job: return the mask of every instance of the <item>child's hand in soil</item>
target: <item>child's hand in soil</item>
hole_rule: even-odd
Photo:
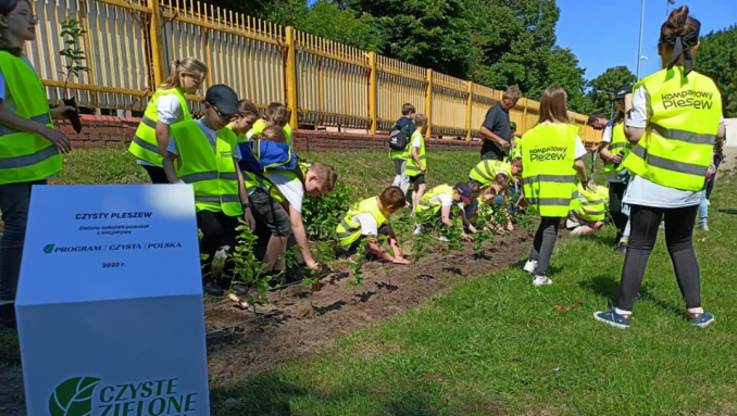
[[[408,265],[412,263],[410,261],[405,259],[402,257],[397,257],[392,260],[392,261],[393,264]]]

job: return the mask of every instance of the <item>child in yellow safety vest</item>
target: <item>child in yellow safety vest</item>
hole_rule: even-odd
[[[589,233],[598,230],[604,225],[609,197],[609,189],[602,186],[598,186],[593,190],[587,188],[579,183],[579,205],[577,209],[570,211],[566,221],[566,227],[570,232],[571,235],[580,235]]]
[[[238,104],[239,112],[239,117],[237,118],[226,127],[230,129],[235,133],[238,138],[238,143],[248,141],[247,134],[252,128],[259,116],[258,108],[249,100],[240,100]]]
[[[437,223],[441,224],[445,227],[453,227],[453,223],[450,221],[454,207],[458,209],[462,218],[464,228],[473,233],[477,232],[476,228],[469,222],[464,209],[478,197],[479,191],[477,185],[474,190],[471,183],[461,182],[452,187],[446,184],[440,185],[432,189],[425,194],[419,204],[417,211],[418,217],[422,218],[424,212],[431,211],[434,217],[438,219]],[[421,224],[416,224],[414,233],[418,234],[422,232],[422,228]],[[464,232],[461,235],[468,240],[473,239]]]
[[[411,134],[410,153],[410,157],[407,162],[405,171],[410,180],[410,184],[413,186],[412,199],[412,215],[416,213],[417,207],[426,189],[426,181],[425,176],[427,169],[424,135],[427,123],[427,117],[423,114],[416,114],[413,119],[416,130]]]
[[[143,116],[128,150],[138,159],[137,163],[145,169],[153,183],[160,184],[169,182],[163,168],[163,160],[167,152],[167,148],[171,134],[170,126],[183,121],[193,120],[184,94],[193,94],[197,92],[208,72],[207,66],[199,60],[194,58],[186,58],[182,60],[176,60],[171,64],[169,77],[164,85],[159,87],[149,101]]]
[[[62,170],[63,164],[61,153],[68,153],[71,149],[70,142],[66,135],[55,129],[52,119],[66,118],[76,112],[72,106],[63,106],[50,109],[45,89],[30,63],[22,54],[27,42],[35,40],[38,20],[33,13],[32,4],[28,1],[5,1],[0,4],[0,14],[3,23],[0,27],[0,206],[4,228],[0,242],[0,329],[15,329],[14,303],[18,283],[32,186],[44,184]],[[38,51],[43,55],[45,51]]]
[[[215,85],[208,89],[205,99],[206,114],[202,119],[183,121],[172,126],[172,136],[167,148],[167,156],[163,162],[165,172],[170,183],[190,183],[194,189],[198,228],[203,234],[200,245],[203,275],[205,279],[205,291],[213,295],[222,295],[231,283],[234,264],[230,258],[226,262],[221,278],[211,276],[212,263],[216,252],[223,245],[236,247],[236,229],[239,224],[238,218],[243,216],[250,228],[255,229],[255,223],[244,184],[242,174],[237,162],[241,157],[236,135],[225,126],[239,115],[237,94],[226,85]],[[238,292],[248,292],[246,287],[232,287]]]
[[[283,129],[287,139],[286,145],[292,146],[292,130],[288,123],[289,119],[289,111],[283,104],[276,102],[272,102],[266,109],[262,118],[256,120],[251,128],[246,135],[246,140],[250,140],[255,136],[262,134],[267,127],[276,126],[283,128]]]
[[[336,229],[337,236],[343,249],[351,253],[355,252],[365,238],[370,238],[369,242],[366,248],[375,257],[396,264],[411,264],[408,260],[404,259],[399,248],[397,239],[390,222],[390,216],[400,209],[406,206],[405,196],[399,187],[392,186],[385,189],[380,196],[366,199],[353,205],[342,219]],[[383,249],[377,239],[378,234],[387,236],[392,254]],[[351,255],[351,261],[355,261]]]

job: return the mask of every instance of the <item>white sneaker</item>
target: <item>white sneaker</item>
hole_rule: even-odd
[[[528,260],[525,265],[524,264],[523,270],[529,273],[534,273],[537,266],[538,262],[533,260]]]
[[[533,285],[537,287],[541,286],[552,285],[553,281],[549,278],[546,276],[536,276],[533,281]]]

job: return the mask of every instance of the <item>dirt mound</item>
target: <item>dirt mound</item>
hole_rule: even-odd
[[[444,258],[439,254],[428,255],[412,266],[391,266],[387,271],[383,263],[368,263],[363,268],[365,283],[363,287],[352,288],[345,286],[351,273],[347,270],[338,270],[321,281],[323,287],[318,291],[311,291],[309,287],[299,284],[268,295],[271,303],[268,307],[279,311],[277,316],[254,319],[251,314],[239,310],[227,303],[206,307],[206,326],[208,333],[208,357],[211,386],[227,384],[239,380],[246,374],[266,370],[293,357],[303,357],[337,335],[362,327],[397,313],[414,308],[437,293],[446,289],[459,279],[487,274],[518,261],[529,248],[532,237],[529,231],[520,230],[505,238],[498,238],[493,245],[486,244],[476,253],[469,244],[463,252],[451,253]]]

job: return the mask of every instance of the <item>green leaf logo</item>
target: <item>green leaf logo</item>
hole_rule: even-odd
[[[102,380],[92,377],[74,377],[62,383],[55,389],[50,398],[49,404],[49,408],[51,416],[87,416],[91,415],[92,405],[92,394],[95,387]]]
[[[56,244],[49,244],[45,246],[43,250],[45,252],[43,253],[49,254],[53,252],[55,245]]]

